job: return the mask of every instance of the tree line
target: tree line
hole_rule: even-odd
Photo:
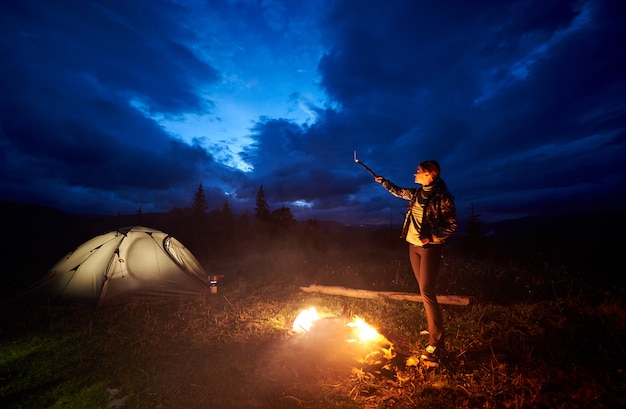
[[[204,258],[210,257],[212,252],[229,253],[240,251],[243,246],[257,246],[269,240],[275,240],[287,237],[296,231],[298,224],[289,207],[283,206],[272,210],[268,202],[262,184],[258,190],[256,196],[256,204],[252,214],[247,209],[236,215],[226,197],[221,207],[213,210],[209,209],[208,202],[203,185],[199,184],[197,189],[193,195],[190,206],[185,208],[173,208],[165,217],[163,227],[189,245],[194,253]],[[310,220],[306,225],[315,225]]]

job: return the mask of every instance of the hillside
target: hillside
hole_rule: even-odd
[[[313,283],[375,290],[418,291],[407,259],[406,246],[398,237],[397,229],[375,229],[322,223],[269,229],[235,223],[224,229],[218,214],[206,215],[202,224],[189,222],[189,214],[162,214],[107,217],[81,217],[47,209],[17,206],[4,213],[14,240],[4,239],[5,260],[22,270],[3,269],[3,279],[17,288],[42,274],[70,248],[95,235],[126,224],[148,224],[182,238],[209,270],[224,274],[217,292],[194,298],[178,297],[95,309],[23,300],[2,308],[0,331],[0,405],[4,408],[46,407],[189,408],[407,408],[624,408],[626,316],[624,293],[609,276],[620,268],[618,251],[606,255],[606,247],[617,248],[617,242],[601,243],[591,251],[566,233],[573,220],[526,219],[489,226],[488,235],[473,238],[459,233],[446,249],[438,284],[438,293],[470,296],[471,304],[464,306],[443,304],[449,356],[438,368],[429,366],[419,358],[428,338],[421,334],[427,323],[421,303],[381,299],[363,299],[305,292],[300,289]],[[341,320],[359,317],[385,337],[384,342],[355,342]],[[314,305],[324,318],[307,334],[294,333],[293,325],[299,312]],[[585,272],[580,263],[567,264],[572,258],[605,262],[607,271],[594,267]],[[547,229],[561,233],[562,240],[536,240],[536,234]]]
[[[6,232],[0,240],[5,262],[2,279],[3,297],[17,292],[43,276],[53,264],[74,248],[91,237],[125,226],[142,225],[162,230],[181,240],[202,262],[215,258],[214,254],[207,254],[207,248],[221,248],[223,257],[235,257],[242,240],[231,237],[244,235],[245,229],[237,226],[232,228],[216,227],[209,217],[208,228],[199,230],[197,226],[184,220],[184,216],[160,213],[110,216],[90,216],[76,215],[45,207],[1,202],[0,207],[2,222]],[[587,276],[595,282],[607,286],[626,286],[626,278],[619,273],[621,242],[618,238],[626,228],[626,219],[624,213],[606,213],[593,218],[589,215],[542,216],[505,221],[483,226],[484,236],[470,238],[461,228],[450,242],[449,251],[467,252],[467,248],[481,249],[469,255],[475,257],[511,258],[529,263],[547,262],[564,265],[569,271]],[[362,237],[387,247],[392,246],[402,253],[403,243],[393,228],[378,229],[363,227],[348,227],[337,221],[319,221],[314,234],[307,230],[304,234],[311,245],[320,246],[320,241],[345,241],[345,237],[358,241]],[[224,249],[232,241],[231,249]]]

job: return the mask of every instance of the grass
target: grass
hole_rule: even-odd
[[[621,290],[587,286],[583,277],[562,266],[491,257],[476,259],[452,251],[447,254],[441,272],[441,292],[475,297],[471,306],[443,306],[450,356],[449,361],[438,369],[412,365],[411,358],[419,355],[427,340],[418,332],[426,326],[422,305],[410,302],[358,299],[303,292],[298,288],[312,283],[372,289],[416,290],[403,244],[360,237],[360,244],[326,237],[323,247],[312,249],[292,240],[265,242],[259,247],[249,246],[237,256],[203,260],[210,270],[224,274],[218,293],[197,299],[167,299],[99,309],[22,303],[3,309],[0,348],[0,401],[2,408],[490,408],[608,408],[626,406],[626,310]],[[326,315],[339,316],[347,309],[377,328],[393,346],[391,355],[374,354],[328,338],[294,333],[289,329],[298,312],[313,305]]]

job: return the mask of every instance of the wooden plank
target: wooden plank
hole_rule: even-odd
[[[317,292],[332,295],[337,295],[358,298],[374,299],[378,298],[421,302],[424,300],[421,295],[414,293],[401,292],[381,291],[376,291],[350,288],[338,286],[331,286],[311,285],[307,287],[300,287],[301,290],[307,292]],[[437,295],[437,301],[442,304],[460,305],[465,306],[470,304],[471,297],[454,295]]]

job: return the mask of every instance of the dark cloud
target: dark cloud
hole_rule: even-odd
[[[253,209],[256,192],[262,184],[272,208],[288,205],[298,217],[334,218],[351,223],[386,222],[404,211],[405,203],[387,194],[352,158],[353,151],[376,172],[403,186],[413,186],[413,173],[419,161],[436,158],[442,165],[442,174],[456,198],[462,218],[474,207],[485,219],[494,220],[531,214],[621,208],[626,202],[626,141],[626,10],[621,3],[608,0],[433,2],[395,1],[336,1],[320,6],[283,1],[257,2],[226,2],[119,1],[99,3],[66,1],[44,2],[7,0],[0,7],[0,160],[2,199],[48,204],[65,210],[113,213],[170,209],[187,205],[201,182],[213,207],[219,207],[227,197],[237,211]],[[201,117],[218,126],[189,135],[175,133],[167,127]],[[251,170],[236,167],[244,162]]]
[[[620,191],[626,170],[616,156],[625,154],[623,143],[612,143],[610,151],[602,148],[602,139],[622,133],[625,125],[623,92],[624,82],[624,26],[615,17],[625,13],[608,2],[574,2],[562,1],[474,5],[458,9],[447,4],[445,9],[433,6],[425,12],[422,5],[399,3],[386,9],[381,3],[361,13],[351,13],[347,7],[336,12],[326,28],[334,33],[325,36],[335,44],[320,62],[324,85],[346,111],[346,115],[360,115],[363,122],[371,121],[389,133],[362,135],[390,177],[410,183],[401,173],[401,166],[407,174],[421,159],[438,158],[444,166],[444,172],[462,205],[467,208],[470,201],[498,218],[538,211],[586,210],[575,201],[575,192],[589,189],[588,180],[595,177],[598,193]],[[595,162],[607,170],[607,174],[575,175],[580,166]],[[593,207],[611,206],[611,202],[600,202]],[[389,168],[394,161],[403,165]]]
[[[0,80],[1,131],[3,150],[2,173],[13,177],[3,179],[3,190],[7,196],[15,195],[19,199],[45,201],[74,210],[82,206],[87,196],[96,195],[91,211],[127,211],[152,200],[151,190],[165,191],[176,186],[198,183],[205,168],[212,166],[210,154],[196,146],[190,146],[172,137],[133,106],[138,105],[150,111],[175,116],[187,112],[204,112],[212,106],[196,91],[198,85],[217,81],[217,71],[200,60],[177,42],[188,35],[177,22],[182,10],[165,2],[152,2],[148,8],[130,1],[104,4],[83,2],[52,3],[23,1],[7,3],[2,18],[3,24],[2,54],[6,56]],[[135,193],[133,198],[123,199],[129,192],[138,192],[147,195],[143,200]]]

